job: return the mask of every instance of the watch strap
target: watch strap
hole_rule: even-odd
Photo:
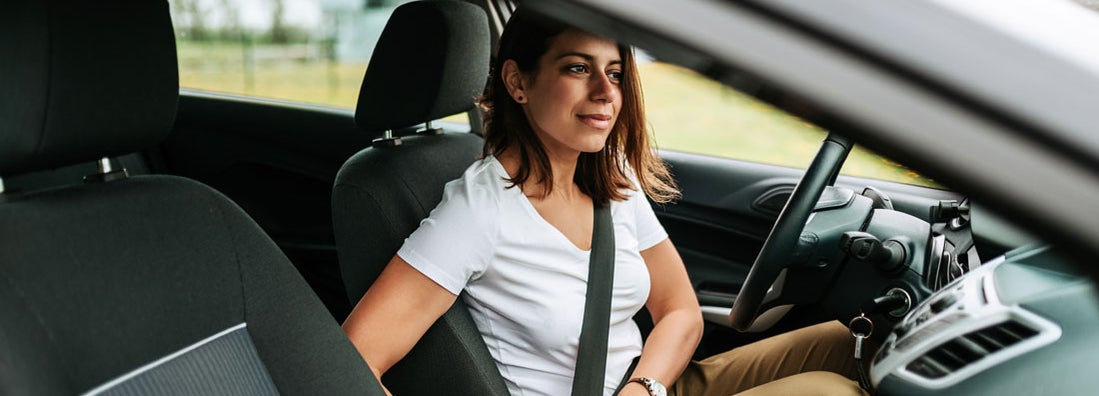
[[[645,386],[647,392],[652,396],[666,396],[666,388],[663,383],[656,379],[645,377],[635,377],[630,379],[627,383],[635,382]]]

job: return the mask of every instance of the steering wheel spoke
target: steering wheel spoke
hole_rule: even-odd
[[[732,327],[740,331],[748,331],[752,329],[768,291],[782,272],[788,265],[796,251],[803,230],[826,187],[833,184],[852,146],[849,140],[838,135],[830,133],[824,140],[823,144],[782,210],[744,282],[730,313],[730,322]]]

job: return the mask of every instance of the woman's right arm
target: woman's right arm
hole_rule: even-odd
[[[398,256],[394,256],[374,283],[365,294],[342,325],[343,329],[378,379],[390,368],[407,354],[429,328],[456,300],[457,296],[424,275]]]

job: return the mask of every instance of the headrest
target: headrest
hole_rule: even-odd
[[[174,38],[167,1],[97,0],[31,0],[27,1],[3,1],[0,7],[0,95],[0,175],[16,174],[134,152],[155,145],[169,133],[174,120],[178,95],[178,74]]]
[[[474,99],[482,93],[488,76],[490,44],[487,16],[481,8],[468,3],[453,1],[424,1],[403,4],[393,12],[376,45],[361,87],[355,118],[358,128],[370,132],[378,132],[406,127],[454,114],[471,110],[474,105]]]

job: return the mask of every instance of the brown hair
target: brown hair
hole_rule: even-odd
[[[504,29],[490,75],[490,81],[486,93],[479,101],[485,113],[484,127],[485,137],[484,155],[498,156],[511,146],[517,146],[520,159],[519,171],[509,180],[511,187],[523,184],[534,174],[538,175],[546,193],[552,190],[552,170],[543,145],[533,130],[520,105],[509,95],[501,74],[503,63],[509,59],[514,60],[521,72],[530,76],[537,72],[539,60],[548,50],[553,38],[572,27],[543,18],[520,7],[512,16]],[[620,113],[603,149],[594,153],[581,153],[574,178],[581,191],[590,196],[597,205],[606,205],[611,200],[621,201],[626,198],[623,189],[634,189],[626,170],[633,170],[641,189],[655,202],[667,203],[680,195],[667,167],[651,147],[650,137],[645,124],[643,96],[632,49],[628,46],[618,45],[624,75],[620,83],[622,102]]]

